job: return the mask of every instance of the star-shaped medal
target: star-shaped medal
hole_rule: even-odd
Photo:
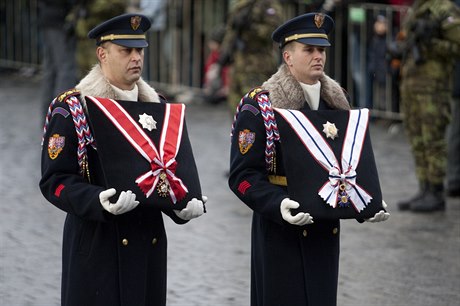
[[[147,115],[146,113],[141,114],[143,115],[139,115],[139,122],[142,126],[143,128],[148,130],[151,131],[154,129],[156,129],[156,122],[151,115]]]
[[[323,126],[324,127],[323,131],[325,134],[327,138],[329,138],[333,139],[337,137],[338,137],[338,130],[335,125],[334,123],[330,123],[328,120]]]

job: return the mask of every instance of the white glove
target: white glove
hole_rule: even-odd
[[[122,191],[116,203],[110,203],[109,198],[116,194],[116,190],[113,188],[101,192],[99,195],[100,202],[104,209],[114,215],[119,215],[127,212],[135,208],[140,202],[135,200],[136,196],[131,190],[126,191]]]
[[[204,203],[207,201],[207,197],[203,195],[203,201],[194,198],[188,202],[186,207],[184,209],[180,210],[173,210],[178,217],[184,220],[190,220],[194,218],[196,218],[202,215],[205,211]]]
[[[297,202],[289,199],[290,198],[285,198],[281,203],[280,208],[281,214],[284,220],[292,224],[301,226],[314,223],[313,221],[313,217],[308,213],[300,212],[293,216],[292,217],[291,210],[291,209],[295,209],[299,207],[301,205]]]
[[[384,211],[384,210],[380,210],[379,212],[374,215],[374,217],[367,219],[364,220],[367,222],[372,222],[370,223],[381,222],[385,221],[390,217],[390,213]],[[385,210],[388,207],[388,206],[384,200],[382,200],[382,206]]]

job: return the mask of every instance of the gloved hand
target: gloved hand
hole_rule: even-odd
[[[367,219],[364,220],[367,222],[372,222],[370,223],[381,222],[385,221],[390,217],[390,213],[387,212],[383,210],[380,210],[379,212],[374,215],[374,217]],[[388,206],[384,200],[382,200],[382,206],[385,210]]]
[[[301,205],[297,202],[289,199],[290,198],[285,198],[281,203],[280,208],[281,214],[284,220],[294,225],[298,225],[301,226],[314,223],[313,221],[313,217],[308,213],[300,212],[293,216],[291,213],[291,209],[295,209],[299,207]]]
[[[136,196],[131,190],[126,191],[122,191],[116,203],[110,203],[109,198],[116,194],[116,190],[113,188],[111,188],[101,192],[99,195],[100,202],[104,209],[114,215],[119,215],[129,211],[135,208],[140,202],[135,200]]]
[[[184,209],[180,210],[174,210],[175,214],[180,218],[187,221],[198,217],[202,215],[205,211],[204,203],[208,200],[206,196],[202,196],[203,201],[199,200],[196,198],[194,198],[188,202],[186,207]]]

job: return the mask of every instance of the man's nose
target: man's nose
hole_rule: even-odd
[[[317,59],[321,59],[322,57],[322,52],[319,50],[315,50],[314,53],[314,58]]]
[[[141,60],[142,57],[141,52],[143,51],[139,51],[135,49],[134,48],[131,52],[131,56],[132,60],[137,61]]]

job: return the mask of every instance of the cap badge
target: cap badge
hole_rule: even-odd
[[[137,16],[132,16],[130,20],[131,28],[135,31],[139,28],[142,18],[143,17]]]
[[[325,133],[326,137],[327,138],[331,138],[333,141],[338,135],[338,130],[334,123],[330,123],[328,120],[325,125],[324,123],[323,126],[323,132]]]
[[[143,126],[141,127],[150,131],[157,128],[156,125],[157,123],[152,116],[145,113],[139,115],[139,123]]]
[[[314,18],[314,22],[317,28],[321,28],[322,24],[323,25],[325,17],[323,14],[315,14]]]

